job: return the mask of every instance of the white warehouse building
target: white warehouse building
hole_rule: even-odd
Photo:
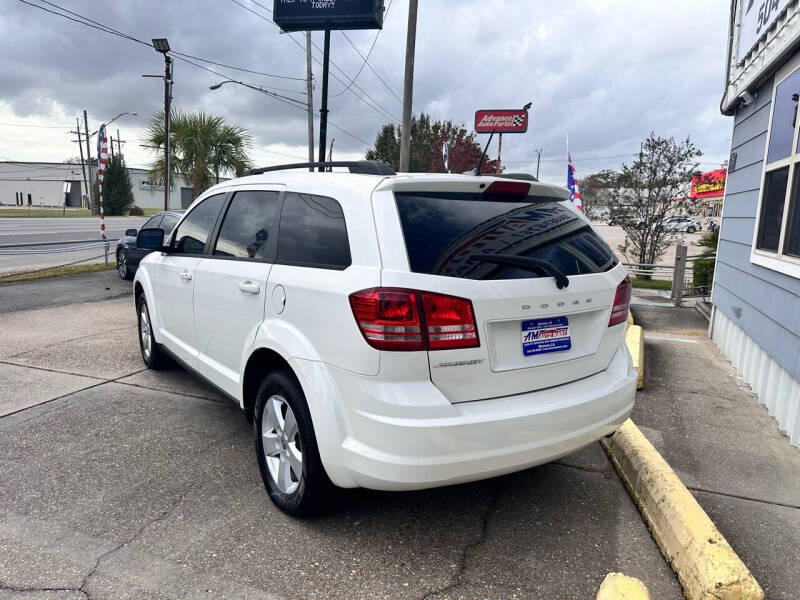
[[[67,207],[87,207],[86,189],[82,166],[78,164],[34,162],[0,162],[0,205],[9,206],[22,205],[27,206],[29,202],[33,206],[60,207],[66,202]],[[147,169],[128,168],[135,200],[134,204],[141,208],[163,208],[164,200],[164,190],[162,185],[153,185],[149,183]],[[178,174],[170,190],[169,205],[171,209],[185,208],[193,201],[193,190],[183,177]]]

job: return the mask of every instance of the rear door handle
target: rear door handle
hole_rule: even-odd
[[[179,277],[185,281],[189,281],[192,280],[192,273],[186,270],[179,272]]]
[[[247,281],[240,282],[238,287],[241,291],[245,293],[256,294],[260,294],[260,285],[249,280],[245,280]]]

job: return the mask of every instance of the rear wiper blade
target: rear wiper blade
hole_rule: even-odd
[[[546,275],[554,277],[558,289],[562,289],[569,286],[569,280],[567,276],[557,268],[544,260],[516,255],[500,254],[484,255],[471,256],[470,259],[485,262],[516,267],[534,271],[542,272]]]

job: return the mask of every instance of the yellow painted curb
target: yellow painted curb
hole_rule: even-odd
[[[763,591],[750,572],[674,472],[629,418],[611,438],[604,438],[601,442],[642,514],[664,556],[677,575],[688,600],[764,600]]]
[[[634,320],[631,312],[629,311],[627,319],[627,327],[630,327],[634,325]]]
[[[602,583],[595,600],[651,600],[651,597],[645,585],[638,579],[619,573],[612,572],[607,575]]]
[[[630,325],[626,332],[626,344],[632,357],[633,365],[638,374],[637,383],[637,389],[643,389],[644,381],[644,334],[641,326],[634,325]]]

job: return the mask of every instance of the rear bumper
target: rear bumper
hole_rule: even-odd
[[[315,417],[315,426],[324,465],[334,483],[343,487],[362,487],[384,490],[410,490],[467,482],[521,470],[560,458],[592,443],[617,429],[628,417],[633,407],[637,376],[626,348],[622,345],[605,371],[579,381],[531,393],[451,405],[432,383],[380,383],[377,378],[364,377],[330,367],[325,367],[338,396],[339,414],[324,425]],[[330,431],[337,424],[343,431]]]

